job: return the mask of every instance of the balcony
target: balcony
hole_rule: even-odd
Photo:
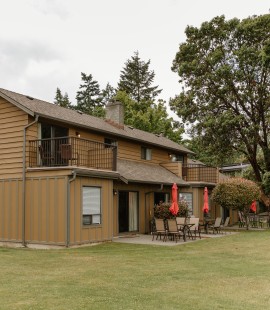
[[[190,182],[198,182],[217,183],[218,181],[218,169],[214,167],[207,166],[198,164],[188,164],[182,166],[182,176],[185,181]]]
[[[110,144],[101,143],[96,141],[74,137],[63,137],[59,138],[49,139],[29,140],[29,167],[33,168],[38,167],[57,167],[74,166],[104,170],[116,171],[117,147]]]

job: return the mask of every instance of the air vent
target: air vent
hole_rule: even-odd
[[[129,126],[127,127],[133,130],[135,128],[131,126]]]
[[[26,98],[30,100],[34,100],[34,98],[29,96],[26,96]]]
[[[78,110],[77,109],[77,113],[81,114],[82,116],[83,112],[79,110]]]

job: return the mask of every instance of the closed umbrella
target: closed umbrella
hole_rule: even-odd
[[[256,213],[256,201],[254,200],[251,205],[250,208],[251,211],[255,213]]]
[[[170,208],[169,207],[170,212],[174,215],[177,215],[179,210],[178,203],[178,191],[177,193],[178,188],[175,182],[172,187],[172,204]]]
[[[205,214],[209,212],[208,196],[208,190],[206,186],[204,189],[204,202],[203,211]]]

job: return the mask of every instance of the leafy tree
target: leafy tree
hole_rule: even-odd
[[[99,117],[103,117],[105,114],[104,103],[102,102],[102,98],[100,90],[100,87],[97,81],[94,80],[92,75],[86,75],[85,73],[81,73],[81,78],[83,83],[82,83],[79,88],[81,89],[77,92],[76,100],[77,98],[77,105],[76,109],[88,114]]]
[[[143,101],[146,102],[150,100],[154,100],[161,92],[163,90],[158,90],[158,86],[151,86],[154,81],[155,73],[149,70],[150,60],[146,62],[140,59],[138,52],[135,52],[131,59],[126,61],[125,66],[121,72],[120,76],[120,80],[118,84],[118,90],[124,91],[134,100],[138,103]]]
[[[65,95],[63,96],[60,89],[58,88],[57,87],[55,99],[54,103],[57,105],[61,106],[62,107],[68,108],[72,108],[71,103],[70,101],[67,93],[63,94]]]
[[[270,127],[270,14],[249,17],[241,21],[236,18],[226,21],[224,16],[215,17],[209,22],[204,22],[199,29],[190,25],[186,29],[186,42],[180,44],[179,49],[173,62],[172,70],[178,73],[183,88],[180,94],[170,101],[171,108],[186,122],[193,125],[192,129],[193,135],[200,137],[201,141],[217,156],[221,157],[233,151],[243,154],[251,164],[257,181],[261,183],[263,174],[270,169],[269,131]],[[257,154],[260,148],[264,159],[264,167],[257,161]]]
[[[164,101],[160,100],[156,103],[152,101],[147,101],[147,108],[141,109],[138,108],[139,104],[134,100],[129,97],[126,93],[122,91],[118,91],[115,97],[115,99],[123,103],[125,107],[125,111],[124,120],[125,124],[132,126],[138,129],[157,134],[162,134],[166,137],[178,143],[182,142],[181,136],[184,131],[179,122],[173,120],[173,118],[169,117],[166,109]]]
[[[260,196],[260,190],[258,186],[252,181],[241,178],[230,178],[225,181],[218,184],[214,189],[211,196],[212,200],[217,204],[223,207],[236,210],[243,212],[243,214],[246,220],[247,226],[248,230],[248,223],[247,219],[250,208],[250,206],[254,200],[258,200]]]

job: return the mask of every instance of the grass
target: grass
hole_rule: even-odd
[[[270,305],[270,253],[269,249],[270,239],[270,232],[245,232],[234,235],[228,235],[224,238],[214,238],[172,247],[165,247],[161,246],[112,243],[74,249],[52,250],[41,250],[0,248],[0,309],[57,309],[179,309],[183,310],[226,309],[267,309]]]

